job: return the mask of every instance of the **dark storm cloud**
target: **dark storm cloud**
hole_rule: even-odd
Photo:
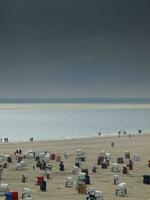
[[[115,1],[109,0],[102,1],[96,0],[56,0],[52,1],[46,0],[16,0],[12,1],[6,0],[1,0],[0,5],[0,97],[79,97],[96,96],[100,97],[107,96],[144,96],[142,97],[150,96],[149,91],[150,82],[149,78],[150,72],[150,58],[149,54],[150,50],[150,38],[149,40],[150,28],[149,24],[150,16],[150,2],[145,0],[144,1],[138,0]]]

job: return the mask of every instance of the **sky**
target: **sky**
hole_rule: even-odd
[[[135,97],[150,97],[150,14],[150,0],[12,0],[0,0],[0,98],[86,98],[97,97],[102,98]]]

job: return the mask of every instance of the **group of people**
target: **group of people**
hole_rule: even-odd
[[[129,138],[131,138],[131,134],[126,132],[127,131],[123,131],[123,135],[126,136],[127,134]],[[121,135],[121,131],[118,131],[118,139]]]
[[[118,139],[121,135],[122,132],[125,137],[127,134],[129,138],[131,138],[131,134],[126,132],[127,131],[120,132],[122,131],[118,131]],[[142,130],[138,130],[138,133],[142,133]],[[100,137],[102,133],[100,132],[98,134]]]
[[[9,141],[8,138],[4,138],[4,142],[7,143]],[[3,139],[1,137],[0,140],[1,144],[3,141]]]
[[[1,136],[0,140],[1,144],[3,141],[3,139],[5,143],[9,142],[8,138],[4,138],[4,140]],[[30,142],[33,142],[33,137],[31,137],[30,140]]]

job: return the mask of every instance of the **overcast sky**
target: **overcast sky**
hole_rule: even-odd
[[[13,97],[25,98],[38,97],[42,98],[67,97],[146,97],[150,97],[150,0],[0,0],[0,98]]]

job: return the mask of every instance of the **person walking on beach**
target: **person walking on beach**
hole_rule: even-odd
[[[122,131],[118,131],[118,138],[120,138],[121,132]]]
[[[30,138],[30,142],[33,142],[33,138],[34,137]]]

